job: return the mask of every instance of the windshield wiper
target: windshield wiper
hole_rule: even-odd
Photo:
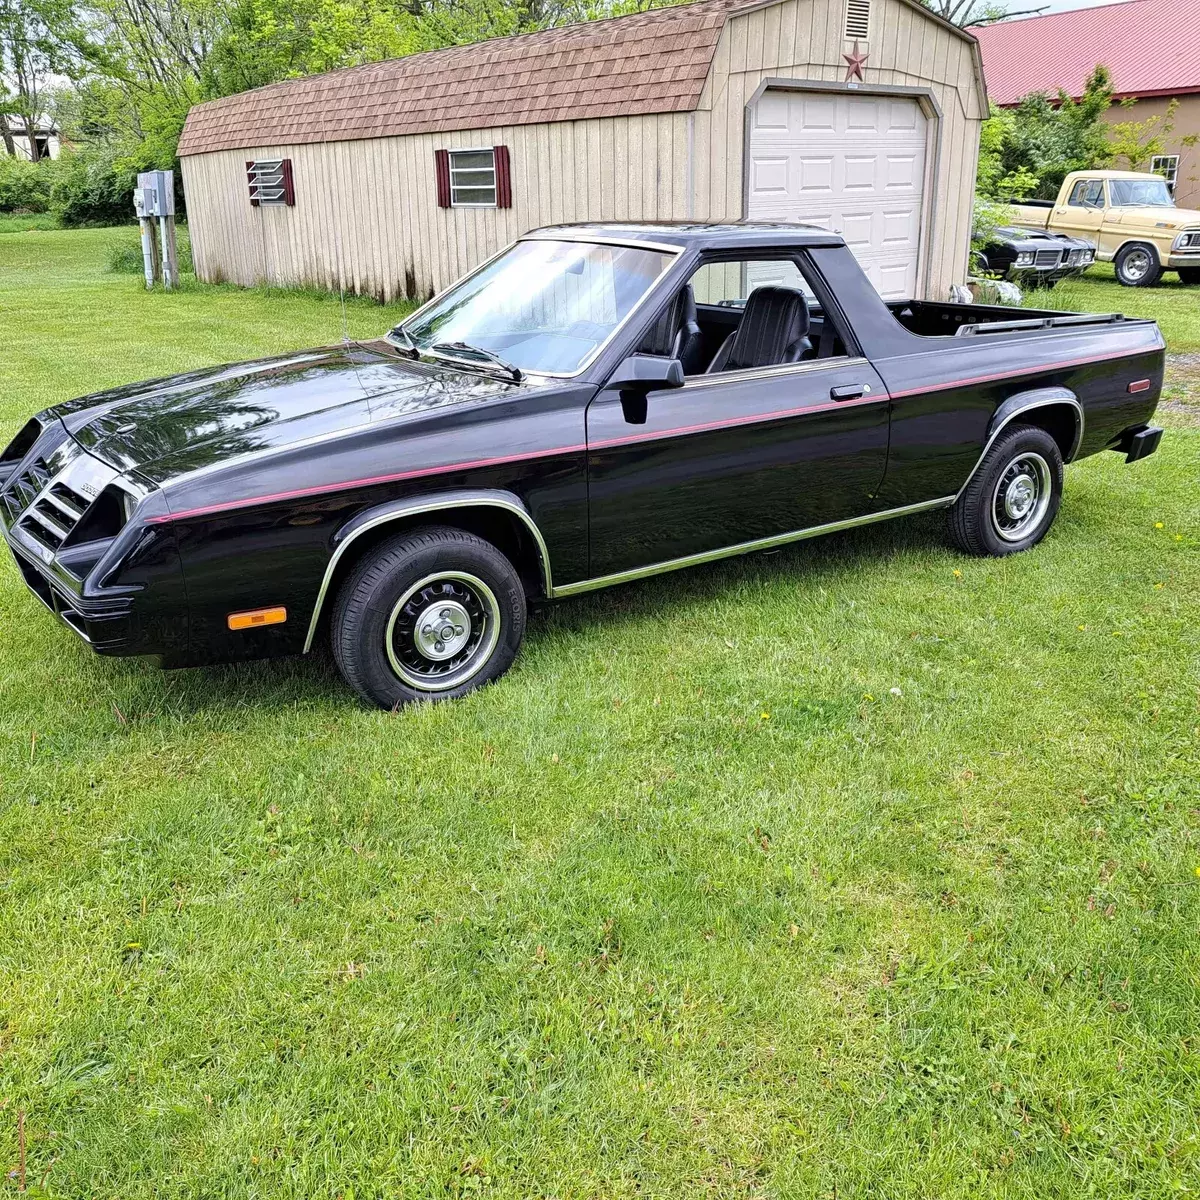
[[[514,382],[520,382],[524,376],[521,370],[490,350],[460,341],[435,343],[430,348],[432,352],[455,358],[469,357],[474,356],[502,369],[510,375]]]
[[[419,357],[419,348],[404,328],[398,324],[385,335],[385,340],[410,353],[414,359]]]

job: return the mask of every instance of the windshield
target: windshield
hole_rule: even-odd
[[[671,253],[639,247],[538,239],[519,242],[485,268],[456,285],[403,327],[403,331],[420,351],[449,354],[452,342],[486,351],[525,372],[565,374],[575,373],[636,305],[675,256]]]
[[[1111,202],[1113,206],[1150,206],[1173,207],[1173,202],[1166,181],[1160,180],[1110,180]]]

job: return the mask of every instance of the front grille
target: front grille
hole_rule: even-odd
[[[37,445],[0,491],[5,525],[45,562],[65,546],[114,537],[125,523],[126,509],[123,490],[116,485],[117,471],[83,453],[74,443],[68,442],[39,453]]]
[[[1059,265],[1063,253],[1059,250],[1040,250],[1036,252],[1035,261],[1035,265],[1042,267],[1053,267]]]
[[[60,508],[51,503],[48,497],[44,497],[31,506],[19,522],[19,528],[44,546],[51,550],[57,550],[62,546],[78,523],[79,517],[71,518]]]
[[[45,486],[49,483],[51,476],[50,468],[44,459],[35,458],[16,476],[10,481],[5,491],[4,500],[10,514],[15,518],[34,501]]]

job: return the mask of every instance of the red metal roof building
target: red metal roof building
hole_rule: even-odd
[[[1163,162],[1138,164],[1138,169],[1157,169],[1174,179],[1178,204],[1200,208],[1200,151],[1184,142],[1189,135],[1200,134],[1200,0],[1125,0],[1119,3],[997,23],[971,30],[979,39],[991,101],[1009,107],[1034,90],[1055,93],[1060,89],[1078,98],[1089,74],[1098,63],[1110,68],[1116,98],[1137,100],[1131,110],[1115,104],[1108,116],[1109,122],[1138,121],[1163,114],[1172,97],[1180,100]]]

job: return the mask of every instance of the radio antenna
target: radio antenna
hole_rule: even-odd
[[[346,299],[345,278],[341,228],[342,224],[340,199],[333,181],[335,175],[329,168],[327,114],[332,106],[327,103],[322,106],[322,159],[328,182],[330,201],[330,209],[333,219],[335,238],[335,251],[338,277],[343,346],[348,347],[350,343]]]

